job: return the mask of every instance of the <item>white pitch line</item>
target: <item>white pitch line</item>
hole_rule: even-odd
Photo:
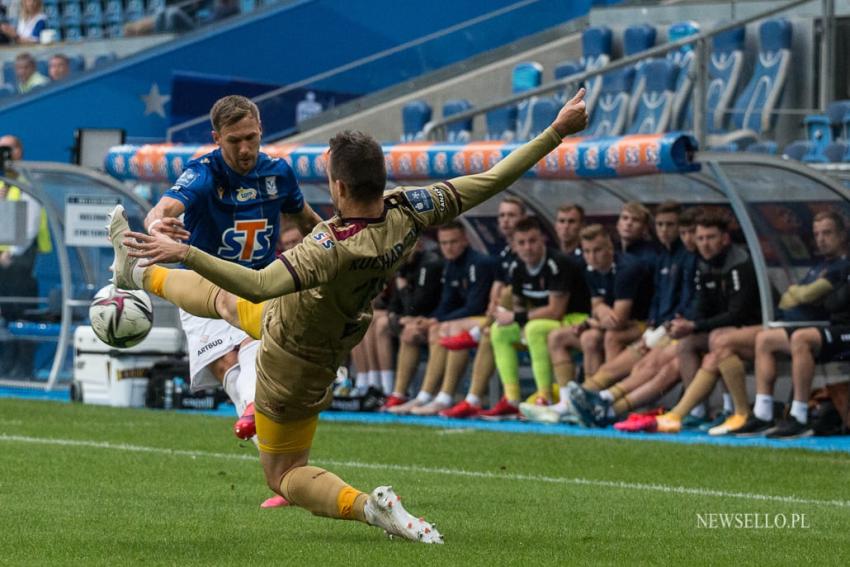
[[[791,504],[840,507],[850,509],[850,500],[824,500],[743,492],[731,492],[711,489],[581,478],[555,477],[540,475],[500,473],[437,467],[427,467],[382,463],[373,463],[320,459],[312,462],[323,465],[375,470],[388,470],[420,474],[431,474],[508,481],[524,481],[554,484],[586,486],[709,497],[730,498]],[[248,455],[184,450],[95,441],[35,437],[16,435],[0,434],[0,441],[111,450],[197,458],[207,458],[256,462],[258,457],[254,454]]]

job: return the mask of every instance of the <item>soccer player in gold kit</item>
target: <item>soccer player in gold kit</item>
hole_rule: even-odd
[[[391,487],[383,486],[368,494],[356,490],[329,471],[306,464],[320,412],[330,406],[336,370],[365,333],[371,320],[371,302],[409,254],[423,229],[445,223],[504,190],[560,144],[562,137],[582,131],[588,121],[582,89],[565,105],[549,128],[486,172],[437,183],[427,187],[401,187],[384,193],[386,178],[383,149],[371,136],[356,132],[342,132],[331,139],[328,159],[329,187],[338,215],[317,225],[304,241],[262,270],[255,271],[215,257],[160,234],[148,235],[131,231],[120,206],[112,215],[109,230],[116,256],[114,265],[115,285],[127,289],[145,289],[198,316],[224,319],[262,341],[257,360],[256,425],[262,466],[269,486],[290,502],[320,516],[356,520],[384,528],[388,533],[427,543],[442,543],[442,536],[429,523],[407,514]],[[155,264],[181,262],[190,270],[170,270]]]

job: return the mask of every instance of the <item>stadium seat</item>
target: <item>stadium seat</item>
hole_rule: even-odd
[[[555,119],[562,106],[556,97],[536,97],[530,107],[530,111],[529,115],[530,119],[524,132],[519,132],[520,126],[518,126],[518,136],[522,135],[524,140],[532,139],[545,130]]]
[[[580,63],[584,71],[595,70],[605,66],[610,61],[612,52],[612,32],[608,27],[602,26],[588,27],[582,34],[582,55]],[[591,112],[601,91],[602,79],[600,75],[595,78],[586,82],[587,92],[585,99],[589,113]]]
[[[620,135],[625,129],[627,122],[629,106],[629,96],[634,78],[635,71],[632,67],[608,73],[603,76],[600,95],[594,108],[586,134],[590,136],[601,136]]]
[[[486,120],[487,130],[486,139],[492,140],[513,141],[516,137],[516,133],[518,114],[517,107],[512,105],[492,110],[486,114]]]
[[[644,67],[646,78],[645,87],[637,105],[635,116],[626,132],[631,134],[660,133],[669,130],[673,106],[673,95],[676,79],[676,69],[672,62],[665,59],[654,59],[647,62]]]
[[[470,141],[474,121],[470,118],[466,120],[450,123],[447,127],[447,141],[450,143],[466,143]],[[448,117],[455,114],[469,110],[473,107],[467,99],[456,99],[447,101],[443,106],[443,118]]]
[[[573,60],[567,60],[556,65],[554,69],[554,79],[558,80],[583,72],[584,70],[580,62]],[[573,92],[574,92],[583,85],[583,82],[570,87],[568,92],[564,90],[558,93],[558,96],[565,101],[567,96],[571,96]]]
[[[765,21],[759,28],[759,51],[754,72],[743,92],[739,95],[731,112],[731,126],[736,130],[724,135],[710,137],[709,145],[737,140],[741,143],[754,142],[772,129],[776,119],[773,111],[780,103],[786,80],[791,57],[792,29],[790,22],[784,18]]]
[[[680,128],[684,123],[687,115],[693,88],[693,80],[691,74],[691,69],[695,56],[695,51],[692,45],[685,45],[678,50],[666,53],[666,58],[677,67],[677,75],[675,87],[670,129]],[[699,33],[699,25],[695,22],[687,21],[673,24],[668,28],[668,42],[674,42]]]
[[[424,126],[431,120],[432,114],[432,109],[426,102],[420,100],[413,101],[405,105],[402,110],[403,133],[400,141],[407,142],[422,139]]]
[[[49,64],[49,59],[38,59],[36,62],[36,66],[37,72],[45,76],[48,76]]]
[[[122,0],[107,0],[105,10],[104,18],[107,24],[121,24],[124,20],[124,9]]]
[[[153,13],[160,9],[165,8],[166,4],[166,0],[148,0],[146,5],[148,13]]]
[[[240,8],[240,13],[244,14],[248,14],[253,12],[256,10],[257,4],[256,0],[240,0],[239,4]]]
[[[69,56],[69,67],[72,74],[76,74],[85,70],[85,59],[83,55],[78,54],[76,55]]]
[[[65,26],[62,31],[63,39],[69,42],[77,42],[82,40],[82,31],[80,26]]]
[[[824,155],[829,163],[840,163],[845,161],[849,161],[850,146],[847,142],[841,141],[835,141],[827,146],[824,151]]]
[[[117,56],[113,51],[108,53],[102,54],[96,57],[93,64],[93,69],[97,69],[117,60]]]
[[[747,151],[753,153],[757,153],[771,155],[776,155],[778,151],[778,146],[776,142],[770,141],[765,141],[752,144],[747,147]]]
[[[656,28],[648,24],[638,24],[627,28],[624,32],[623,39],[623,45],[624,55],[628,57],[644,51],[654,46],[656,39]],[[630,123],[635,113],[637,102],[644,88],[645,80],[642,70],[645,61],[640,61],[635,66],[635,72],[632,89],[629,98],[629,107],[627,117],[627,123]]]
[[[706,131],[710,133],[716,133],[724,130],[728,111],[738,86],[744,61],[745,33],[746,29],[742,26],[717,35],[712,38],[712,51],[709,62],[709,83],[706,90]]]
[[[143,0],[128,0],[125,7],[124,18],[124,22],[131,22],[142,18],[145,13],[145,9]]]
[[[0,87],[0,100],[7,97],[16,95],[17,91],[13,85],[6,84],[2,84]]]
[[[93,26],[102,26],[105,22],[104,14],[100,0],[86,0],[84,8],[83,19],[83,23],[90,27]],[[87,37],[91,37],[87,29]]]
[[[106,27],[105,32],[108,38],[116,38],[123,37],[123,25],[119,23],[111,24]]]
[[[90,40],[103,39],[105,36],[103,27],[98,25],[92,26],[87,26],[84,31],[85,38]]]
[[[799,140],[794,142],[793,142],[784,148],[782,157],[789,159],[793,159],[798,161],[802,161],[806,154],[810,152],[811,147],[811,143],[806,140]]]
[[[512,73],[512,92],[515,94],[524,92],[539,87],[542,81],[543,68],[542,65],[536,62],[522,62],[515,66]]]
[[[63,3],[62,10],[62,22],[65,27],[76,27],[81,25],[82,21],[82,8],[80,3],[75,1]]]
[[[825,115],[809,115],[805,117],[804,122],[807,135],[807,139],[812,145],[814,154],[821,156],[825,159],[824,151],[830,144],[841,136],[842,132],[844,118],[850,110],[850,101],[844,100],[840,100],[829,103]]]
[[[14,86],[18,83],[15,75],[14,64],[14,60],[8,60],[3,62],[3,84]]]
[[[46,17],[46,27],[52,29],[57,29],[61,27],[61,23],[62,21],[58,2],[44,2],[43,6],[43,10]]]

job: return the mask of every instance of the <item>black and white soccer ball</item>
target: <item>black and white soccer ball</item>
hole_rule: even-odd
[[[144,291],[119,289],[110,284],[98,291],[93,299],[89,309],[89,316],[92,328],[96,336],[107,345],[117,348],[128,348],[138,344],[146,338],[152,328],[153,320],[153,310],[150,298]]]

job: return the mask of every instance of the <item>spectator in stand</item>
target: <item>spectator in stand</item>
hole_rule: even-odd
[[[37,71],[36,61],[30,53],[20,53],[16,56],[14,65],[18,92],[22,94],[49,83],[49,79]]]
[[[442,277],[442,295],[438,306],[429,318],[404,325],[398,357],[398,379],[394,389],[394,395],[404,395],[410,378],[418,363],[420,345],[427,342],[430,351],[422,386],[416,397],[402,404],[391,407],[387,411],[396,414],[406,414],[421,406],[427,406],[431,409],[443,410],[451,407],[456,383],[450,384],[443,380],[445,374],[460,376],[456,369],[447,370],[447,350],[439,343],[439,339],[450,334],[453,322],[478,316],[479,324],[484,323],[489,291],[494,280],[495,264],[492,259],[475,251],[470,248],[463,225],[458,220],[439,227],[438,238],[441,252],[446,262]],[[435,397],[442,381],[443,387]]]
[[[147,35],[154,33],[182,33],[196,29],[199,25],[204,25],[225,19],[239,13],[239,5],[238,0],[196,0],[192,1],[180,1],[160,8],[152,15],[124,25],[124,35],[129,36]]]
[[[581,248],[580,233],[584,224],[585,214],[584,208],[579,205],[572,203],[565,203],[558,208],[555,224],[555,230],[558,240],[558,247],[560,251],[569,256],[581,257]]]
[[[48,66],[48,75],[51,81],[60,81],[66,79],[70,74],[70,65],[69,58],[63,54],[55,54],[49,59]]]
[[[284,252],[295,247],[297,245],[303,240],[303,234],[298,226],[288,222],[284,224],[282,221],[281,231],[276,248],[276,252],[279,257]]]
[[[42,0],[22,0],[21,8],[18,16],[17,25],[14,27],[7,23],[0,25],[0,31],[12,42],[20,44],[34,44],[39,43],[41,31],[46,28],[46,16],[43,11]]]

